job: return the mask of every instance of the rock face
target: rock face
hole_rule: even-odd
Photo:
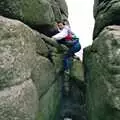
[[[119,15],[118,15],[120,7],[119,6],[119,0],[113,1],[115,0],[95,0],[94,10],[94,14],[96,22],[94,32],[94,40],[92,46],[90,46],[84,50],[84,59],[85,75],[85,79],[87,83],[87,99],[88,115],[88,119],[91,120],[119,120],[120,118],[120,80],[120,46],[120,41],[119,43],[120,37],[120,27],[118,24],[119,19]],[[111,24],[116,24],[114,25]]]
[[[1,1],[0,4],[0,14],[4,15],[10,18],[12,17],[13,18],[21,20],[31,25],[35,25],[50,24],[54,21],[55,17],[52,9],[51,6],[47,0],[33,0],[35,1],[29,0],[4,0],[6,1]]]
[[[80,60],[74,59],[73,58],[73,62],[71,70],[71,79],[74,79],[79,81],[80,80],[82,82],[84,82],[84,75],[83,70],[84,72],[82,62]]]
[[[52,36],[51,31],[54,31],[54,23],[58,20],[67,19],[68,15],[68,11],[67,6],[65,0],[5,0],[0,2],[0,62],[0,120],[54,120],[56,112],[57,112],[60,104],[62,90],[61,84],[63,77],[63,61],[63,54],[69,49],[63,45],[59,45],[56,41],[44,35],[45,34]],[[79,81],[80,82],[84,82],[78,77],[83,77],[83,73],[78,68],[82,66],[80,61],[75,60],[73,64],[72,72],[71,77]],[[78,97],[77,102],[79,105],[79,98],[80,94],[78,89]],[[76,66],[79,66],[76,70]],[[40,31],[38,32],[34,30]]]
[[[61,0],[54,1],[56,0],[3,0],[5,1],[0,1],[0,14],[7,17],[16,19],[20,20],[25,23],[33,27],[38,28],[41,26],[53,26],[55,20],[59,20],[62,19],[63,16],[66,16],[67,19],[68,15],[68,11],[67,6],[64,0],[60,1]]]
[[[0,88],[3,89],[4,87],[8,87],[12,85],[18,84],[30,78],[31,74],[31,69],[32,71],[33,63],[36,61],[34,60],[35,54],[35,45],[36,33],[29,28],[25,25],[18,21],[15,21],[4,18],[0,16],[0,54],[0,79]]]
[[[113,120],[111,119],[119,120],[120,118],[119,113],[120,115],[120,96],[119,92],[120,88],[119,75],[120,70],[119,67],[120,62],[119,58],[120,53],[119,48],[120,42],[119,44],[120,35],[120,31],[119,33],[120,27],[116,26],[108,26],[110,27],[106,27],[95,40],[92,46],[88,50],[86,49],[85,59],[86,67],[86,79],[88,83],[87,93],[88,97],[89,113],[90,120],[102,120],[100,119],[107,120]]]
[[[62,60],[60,53],[57,48],[58,47],[52,46],[47,43],[42,39],[41,40],[41,35],[37,32],[33,30],[26,25],[17,20],[13,20],[0,16],[0,102],[0,119],[3,120],[17,120],[15,119],[22,120],[48,120],[51,118],[53,118],[56,112],[57,108],[59,104],[60,96],[60,84],[59,82],[61,78],[57,77],[60,69],[59,68],[56,72],[56,65],[62,66],[61,62]],[[50,46],[56,49],[56,53],[51,50],[51,55],[53,62],[54,63],[51,62],[49,58],[49,54]],[[53,57],[53,55],[58,56],[58,57]],[[49,45],[49,49],[48,50],[48,45]],[[59,61],[58,60],[59,57]]]
[[[95,0],[94,9],[94,14],[96,22],[95,25],[94,34],[94,38],[97,37],[100,32],[104,27],[110,25],[119,24],[120,16],[119,18],[120,6],[120,1],[118,0]]]
[[[63,19],[68,18],[68,10],[65,0],[56,0],[57,4],[58,3],[62,16]]]
[[[61,94],[60,82],[62,78],[60,77],[59,72],[62,68],[62,63],[63,51],[61,52],[62,47],[57,45],[56,41],[51,41],[50,38],[44,37],[36,31],[30,28],[31,27],[38,30],[43,33],[50,35],[52,35],[51,33],[54,29],[54,22],[68,17],[68,11],[67,6],[64,0],[60,1],[52,0],[5,0],[0,2],[0,18],[0,119],[3,120],[48,120],[53,119],[60,103],[60,98]],[[17,20],[11,20],[15,18]]]
[[[35,120],[38,109],[38,97],[35,85],[33,84],[32,80],[28,79],[30,80],[25,81],[22,83],[18,85],[12,86],[14,87],[5,88],[5,89],[0,91],[0,119],[3,120],[22,120],[20,119],[25,120]]]

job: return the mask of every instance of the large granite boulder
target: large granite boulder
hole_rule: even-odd
[[[54,26],[55,21],[57,21],[66,18],[67,20],[68,16],[68,9],[65,0],[56,0],[58,1],[52,0],[3,0],[5,1],[0,1],[0,14],[6,17],[10,18],[17,19],[38,30],[45,33],[46,31],[49,35],[50,30],[55,27]],[[48,33],[47,30],[47,29],[49,29]]]
[[[94,37],[94,38],[97,37],[100,32],[100,30],[101,32],[103,28],[109,25],[119,24],[120,18],[119,14],[120,10],[120,1],[118,0],[95,0],[94,9],[94,14],[96,22],[95,22]]]
[[[0,14],[10,18],[18,19],[29,25],[34,26],[38,26],[43,25],[45,24],[50,25],[54,22],[55,18],[53,11],[50,4],[49,4],[48,0],[3,0],[5,1],[0,1]]]
[[[55,80],[55,70],[53,64],[46,58],[41,56],[37,58],[35,66],[33,68],[32,73],[31,75],[32,79],[36,85],[36,86],[38,90],[39,96],[40,96],[48,90],[48,88],[52,85]]]
[[[120,118],[120,26],[108,26],[100,33],[98,37],[94,40],[93,45],[85,49],[84,54],[85,75],[85,79],[87,82],[87,95],[88,115],[89,120],[119,120]]]
[[[0,2],[0,18],[0,119],[3,120],[50,120],[54,119],[57,110],[60,103],[61,89],[61,85],[60,80],[62,82],[63,74],[59,72],[63,69],[63,54],[67,49],[67,47],[60,45],[52,39],[44,35],[39,33],[31,28],[36,29],[43,33],[50,36],[54,33],[55,26],[54,22],[68,17],[68,11],[67,6],[64,0],[59,1],[53,0],[5,0]],[[13,19],[7,19],[11,17]]]
[[[61,11],[60,10],[60,6],[58,6],[58,3],[54,0],[49,0],[49,4],[50,3],[55,17],[55,21],[58,21],[62,19]]]
[[[4,87],[8,87],[12,85],[18,84],[30,78],[33,65],[35,61],[36,41],[35,43],[36,37],[36,33],[29,28],[27,26],[20,22],[19,21],[7,19],[1,16],[0,17],[0,88],[3,89]]]
[[[31,81],[30,79],[26,81],[21,84],[17,85],[7,88],[3,89],[5,90],[0,91],[0,119],[3,120],[35,120],[36,118],[36,116],[38,112],[38,106],[39,102],[38,101],[38,97],[35,85],[33,84],[32,79]]]
[[[60,85],[59,81],[61,80],[61,76],[59,76],[59,72],[61,68],[57,69],[57,66],[62,66],[62,57],[60,57],[57,42],[51,40],[50,37],[48,43],[43,39],[47,39],[46,38],[42,39],[41,34],[33,30],[26,25],[17,20],[13,20],[0,16],[0,102],[0,119],[3,120],[37,120],[35,119],[42,120],[46,120],[50,118],[52,116],[53,118],[55,114],[58,106],[60,102],[60,89]],[[48,110],[48,112],[44,113],[44,109]],[[49,49],[52,48],[56,49],[56,51],[52,50]],[[40,117],[44,115],[45,116],[44,118]],[[41,110],[43,114],[41,116]],[[52,43],[50,45],[49,42]],[[44,105],[44,107],[41,106]]]

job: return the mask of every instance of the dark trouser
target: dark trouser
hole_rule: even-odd
[[[70,69],[71,67],[71,61],[72,63],[71,58],[73,56],[75,56],[73,55],[81,49],[81,46],[78,40],[77,42],[73,44],[71,48],[69,48],[69,49],[65,55],[63,60],[64,64],[64,70],[66,71]]]
[[[72,62],[71,57],[75,55],[74,54],[80,50],[81,48],[81,46],[79,42],[79,39],[74,40],[72,41],[68,41],[68,42],[64,39],[57,41],[59,44],[64,44],[68,46],[70,46],[68,51],[67,52],[64,56],[63,62],[64,66],[64,71],[66,71],[70,69],[71,67]]]

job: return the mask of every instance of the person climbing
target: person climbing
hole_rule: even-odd
[[[64,69],[65,73],[69,74],[71,65],[70,66],[71,59],[70,61],[71,57],[73,57],[75,53],[79,51],[81,48],[81,46],[79,42],[79,38],[75,36],[75,35],[71,30],[70,26],[64,23],[66,21],[58,21],[57,23],[58,31],[60,32],[55,35],[51,37],[56,40],[59,44],[63,44],[67,46],[69,47],[67,48],[69,48],[67,52],[64,56],[63,63],[64,61]]]

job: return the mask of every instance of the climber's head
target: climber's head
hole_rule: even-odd
[[[70,25],[69,21],[66,19],[63,20],[64,24],[65,25]]]
[[[58,21],[57,24],[57,26],[61,31],[64,27],[65,26],[63,21]]]

